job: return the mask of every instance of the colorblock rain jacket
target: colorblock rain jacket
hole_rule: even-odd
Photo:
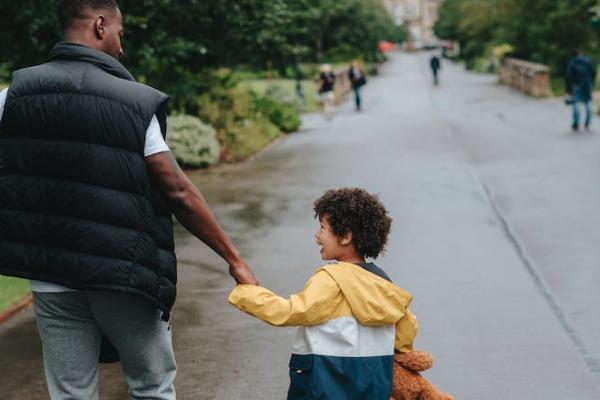
[[[289,364],[291,383],[287,400],[315,399],[374,400],[388,400],[390,396],[394,349],[401,352],[410,351],[417,331],[416,317],[409,311],[408,306],[412,299],[410,294],[392,283],[354,264],[339,263],[320,267],[306,284],[302,292],[285,299],[260,286],[238,285],[229,295],[229,302],[239,309],[275,326],[299,326],[292,348],[292,356]]]

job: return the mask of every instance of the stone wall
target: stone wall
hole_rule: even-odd
[[[547,66],[523,60],[512,58],[504,58],[498,71],[501,82],[508,85],[512,86],[525,93],[535,97],[544,97],[553,95],[550,88],[550,72]]]

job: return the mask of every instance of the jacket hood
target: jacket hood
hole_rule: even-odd
[[[407,313],[407,308],[413,298],[408,292],[388,281],[354,264],[340,262],[336,264],[323,266],[318,270],[324,270],[335,280],[349,304],[356,319],[363,325],[393,325]]]

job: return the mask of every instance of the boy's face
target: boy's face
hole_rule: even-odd
[[[320,227],[315,235],[316,242],[321,248],[320,252],[322,260],[338,260],[344,249],[339,237],[332,232],[327,215],[319,216]]]

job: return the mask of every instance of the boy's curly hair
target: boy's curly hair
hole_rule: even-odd
[[[352,231],[352,243],[357,251],[362,257],[377,258],[384,250],[390,230],[392,220],[384,206],[376,195],[370,194],[366,190],[358,188],[329,189],[318,199],[314,203],[315,218],[326,216],[334,234],[340,237]]]

